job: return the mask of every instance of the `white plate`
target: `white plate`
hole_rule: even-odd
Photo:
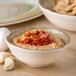
[[[0,26],[4,26],[18,23],[26,21],[33,19],[42,15],[42,13],[38,6],[37,1],[38,0],[0,0]]]

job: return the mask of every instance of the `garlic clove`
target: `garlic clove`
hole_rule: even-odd
[[[0,50],[1,52],[6,50],[7,48],[8,50],[8,47],[6,43],[6,38],[10,33],[10,32],[8,28],[3,27],[1,28],[0,29]]]
[[[4,70],[8,71],[14,69],[15,64],[13,59],[9,57],[5,59]]]
[[[4,52],[0,52],[0,63],[4,63],[5,59],[6,58],[10,56],[14,56],[10,53]]]

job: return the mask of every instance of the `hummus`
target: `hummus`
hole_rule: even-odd
[[[14,43],[17,47],[18,46],[22,48],[34,50],[47,50],[52,49],[59,48],[65,45],[64,41],[59,37],[47,32],[48,31],[42,30],[34,30],[36,29],[28,31],[23,34],[19,36],[14,38],[13,41],[13,45]]]

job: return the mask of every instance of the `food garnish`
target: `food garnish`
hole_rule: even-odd
[[[50,35],[51,34],[46,31],[42,30],[31,30],[29,31],[28,31],[22,35],[21,39],[18,39],[18,43],[27,44],[38,46],[42,46],[50,44],[54,41]]]

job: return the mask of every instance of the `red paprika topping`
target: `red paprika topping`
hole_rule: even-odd
[[[50,44],[52,44],[53,40],[51,36],[49,35],[51,34],[43,30],[31,30],[29,31],[28,31],[22,35],[22,39],[18,39],[18,43],[28,44],[38,46],[44,46]]]

